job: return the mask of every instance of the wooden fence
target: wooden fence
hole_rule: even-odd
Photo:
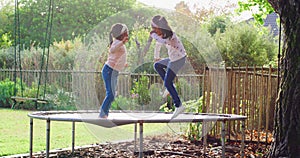
[[[277,69],[270,67],[230,67],[225,69],[215,68],[209,68],[205,67],[202,74],[182,74],[178,75],[176,82],[180,84],[180,94],[184,101],[202,98],[202,112],[211,113],[238,114],[247,116],[246,127],[251,136],[246,140],[253,140],[270,142],[269,131],[273,130],[274,110],[277,93],[277,86],[278,82]],[[91,97],[95,98],[102,93],[94,93],[100,89],[96,87],[103,85],[96,80],[101,78],[101,73],[96,71],[81,71],[49,70],[47,74],[43,70],[42,84],[46,82],[49,85],[56,85],[63,88],[66,91],[72,92],[76,94],[88,94],[82,96],[80,105],[86,104],[99,105],[99,98],[91,102]],[[144,75],[148,76],[150,80],[149,89],[154,83],[159,88],[163,87],[160,79],[157,74],[143,74],[121,73],[118,82],[118,94],[126,97],[130,97],[130,91],[132,87],[132,79]],[[37,83],[40,72],[36,70],[22,70],[22,77],[25,84],[30,86],[33,81]],[[233,137],[238,140],[240,136],[241,123],[237,121],[227,123],[228,137]],[[18,71],[4,69],[0,69],[0,81],[8,78],[13,81],[14,75],[19,78],[21,73]],[[212,133],[216,135],[220,132],[219,126],[215,126]],[[267,134],[262,135],[262,131]]]
[[[246,129],[250,136],[246,138],[246,140],[270,143],[272,138],[270,133],[273,129],[275,103],[277,95],[278,83],[279,78],[277,74],[277,69],[270,67],[234,67],[236,68],[231,67],[226,69],[227,82],[227,94],[223,104],[222,113],[229,114],[238,114],[247,116],[248,118],[246,121]],[[234,122],[230,122],[227,124],[228,128],[228,136],[236,139],[240,139],[240,133],[241,125],[239,121]],[[209,99],[207,99],[203,110],[209,112],[215,112],[208,109],[216,109],[214,104],[209,103]],[[218,74],[217,70],[211,70],[210,73],[206,73],[206,77]],[[206,78],[204,86],[210,88],[212,83]],[[206,98],[214,97],[212,93],[205,93]],[[214,133],[216,134],[220,133],[220,129],[214,129]]]

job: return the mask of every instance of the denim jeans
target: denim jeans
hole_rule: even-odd
[[[98,116],[102,117],[106,115],[107,116],[108,116],[109,110],[111,106],[111,103],[114,101],[115,97],[115,92],[117,87],[117,83],[119,72],[113,69],[106,64],[105,64],[102,70],[102,78],[103,78],[106,90],[106,95],[105,99],[104,99],[100,109],[100,115]]]
[[[186,59],[186,57],[185,57],[173,62],[171,62],[169,58],[164,59],[154,63],[154,68],[164,81],[164,85],[169,92],[173,100],[175,107],[177,107],[181,106],[181,101],[175,88],[173,84],[174,78],[175,80],[176,75],[180,69],[184,66]]]

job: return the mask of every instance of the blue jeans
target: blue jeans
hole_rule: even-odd
[[[154,68],[164,81],[164,85],[169,92],[173,100],[175,107],[177,107],[181,106],[181,101],[178,95],[178,93],[173,85],[173,82],[179,70],[184,66],[186,59],[186,57],[185,57],[173,62],[171,62],[169,58],[164,59],[154,63]]]
[[[115,97],[115,92],[117,87],[117,83],[119,72],[113,69],[106,64],[105,64],[102,70],[102,75],[104,82],[106,90],[106,95],[105,99],[104,99],[100,109],[100,115],[98,116],[102,117],[106,115],[107,116],[108,116],[109,110],[111,106],[111,103],[114,101]]]

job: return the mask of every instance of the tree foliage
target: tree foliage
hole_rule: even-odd
[[[121,2],[117,1],[105,0],[97,1],[99,0],[64,0],[62,1],[54,1],[53,16],[52,38],[51,41],[55,40],[59,41],[63,39],[68,40],[72,39],[78,36],[82,36],[86,34],[91,30],[100,22],[106,18],[123,10],[131,9],[135,4],[135,0],[124,0]],[[19,6],[20,27],[21,33],[21,44],[25,44],[28,48],[31,44],[38,45],[43,44],[44,39],[47,26],[48,15],[49,5],[49,0],[21,0]],[[14,30],[14,19],[15,17],[14,12],[3,11],[0,14],[1,19],[8,19],[5,21],[0,21],[0,26],[8,26],[4,29],[0,30],[0,37],[5,33],[13,34]]]
[[[217,31],[220,31],[220,33],[224,33],[226,30],[227,25],[231,22],[230,21],[229,17],[223,16],[217,16],[215,17],[210,19],[208,24],[207,25],[207,29],[208,31],[212,36],[216,34],[214,33],[217,33]]]
[[[95,63],[94,59],[98,59],[100,55],[103,56],[101,62],[105,62],[107,51],[107,34],[112,24],[118,22],[124,23],[128,26],[130,33],[130,40],[126,45],[128,52],[128,61],[130,65],[126,71],[133,71],[142,64],[152,62],[154,42],[152,43],[148,53],[142,52],[147,42],[150,29],[150,20],[153,15],[160,14],[164,15],[168,13],[152,8],[145,8],[135,4],[133,0],[127,0],[123,3],[119,4],[113,1],[101,0],[101,6],[98,1],[86,0],[76,0],[71,2],[67,0],[65,1],[54,1],[55,10],[54,12],[52,38],[53,42],[50,48],[49,65],[48,69],[73,69],[73,66],[82,68],[87,66],[89,70],[94,67]],[[268,64],[273,57],[274,49],[274,43],[268,38],[266,30],[256,34],[257,29],[252,26],[244,26],[248,31],[245,32],[239,25],[231,26],[230,19],[228,16],[214,16],[211,14],[215,12],[212,7],[211,12],[204,10],[207,14],[201,14],[203,18],[197,17],[201,15],[194,16],[186,4],[182,2],[176,6],[177,14],[168,18],[169,23],[181,39],[186,49],[192,65],[197,67],[204,64],[203,51],[210,51],[209,57],[214,56],[213,50],[209,50],[207,43],[217,42],[220,52],[228,65],[237,65],[243,61],[244,64],[254,64],[259,65]],[[41,45],[43,40],[46,27],[48,0],[35,1],[31,0],[24,0],[20,8],[21,43],[25,43],[26,47],[22,46],[21,57],[22,65],[23,69],[40,69],[41,54],[42,50]],[[13,64],[13,51],[11,48],[0,51],[1,62],[0,60],[1,67],[8,68],[12,68]],[[0,23],[10,24],[11,27],[1,27],[0,31],[9,28],[12,30],[3,32],[12,32],[12,33],[3,35],[4,39],[13,38],[13,22],[7,18],[6,22],[1,20]],[[3,16],[14,18],[11,12],[5,11],[0,14],[9,16]],[[197,41],[192,41],[195,33],[199,34]],[[2,40],[6,45],[10,45],[12,41],[6,40]],[[199,27],[189,28],[194,21]],[[162,57],[166,57],[167,53],[161,53]],[[161,52],[166,52],[165,47]],[[91,65],[81,65],[87,63]],[[207,17],[213,17],[208,20]],[[203,19],[207,19],[204,23]],[[200,18],[201,20],[193,19]],[[138,47],[137,42],[140,44]],[[211,36],[213,36],[213,42]]]
[[[274,12],[274,10],[273,8],[268,1],[269,0],[248,0],[246,1],[239,1],[238,3],[239,7],[238,11],[240,12],[247,11],[252,11],[252,15],[255,19],[255,20],[261,24],[263,24],[264,20],[263,20],[266,16],[267,15],[273,12]]]
[[[300,2],[296,0],[291,0],[287,1],[281,0],[282,1],[276,0],[248,0],[249,3],[255,5],[266,10],[271,6],[280,16],[281,25],[283,26],[283,34],[284,32],[283,40],[284,42],[282,52],[283,56],[281,59],[280,66],[281,74],[280,72],[281,80],[278,86],[278,98],[276,102],[275,112],[274,129],[274,140],[272,143],[270,151],[268,157],[274,158],[281,157],[299,157],[300,153],[300,135],[299,128],[300,130],[299,118],[300,110],[299,106],[300,94],[299,92],[300,88],[299,83],[300,75],[299,71],[300,55],[300,29],[299,25],[300,21],[299,17],[300,15]]]
[[[267,65],[272,61],[276,59],[276,53],[277,47],[276,43],[273,39],[272,35],[270,35],[268,28],[259,27],[255,27],[253,25],[246,23],[239,23],[227,27],[224,33],[218,31],[215,36],[216,43],[222,56],[225,61],[226,65],[238,66],[238,65],[242,66],[249,65]]]
[[[0,10],[0,48],[7,48],[11,46],[12,44],[12,36],[13,32],[11,32],[11,29],[13,29],[13,26],[14,20],[10,17],[13,12],[13,7],[11,5],[5,4],[1,4],[0,2],[0,6],[2,6],[2,8]]]
[[[9,68],[13,68],[14,64],[14,57],[13,50],[8,48],[4,48],[0,49],[0,68],[5,69]]]

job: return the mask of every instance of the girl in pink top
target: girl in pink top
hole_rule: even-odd
[[[105,84],[106,92],[106,96],[101,106],[100,111],[99,117],[102,118],[107,118],[111,104],[114,101],[116,88],[117,87],[117,83],[119,72],[120,71],[126,66],[126,56],[127,52],[126,48],[124,44],[129,41],[128,40],[128,29],[126,25],[124,24],[117,23],[112,26],[111,29],[109,36],[110,43],[109,48],[109,52],[107,61],[104,66],[102,70],[102,76]]]

